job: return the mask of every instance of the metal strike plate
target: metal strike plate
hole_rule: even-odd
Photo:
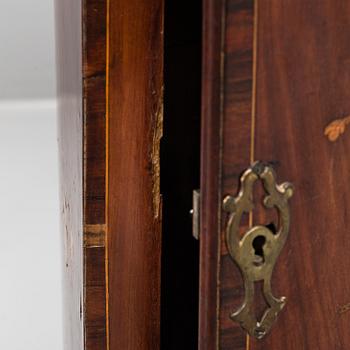
[[[190,212],[192,216],[192,234],[195,239],[199,240],[200,224],[200,190],[193,190],[193,207],[191,211]]]
[[[293,186],[288,182],[277,185],[274,171],[271,166],[258,162],[245,171],[240,180],[240,191],[236,197],[228,196],[224,199],[224,210],[230,212],[226,232],[226,243],[230,255],[239,268],[243,277],[245,292],[244,302],[238,310],[231,314],[231,319],[237,322],[252,336],[259,339],[263,338],[269,331],[286,302],[286,297],[277,298],[272,294],[271,285],[271,276],[277,259],[286,241],[289,232],[290,218],[288,199],[293,195]],[[260,180],[266,193],[263,203],[266,208],[276,208],[279,215],[279,226],[274,234],[268,227],[259,225],[252,227],[242,235],[239,231],[242,214],[251,212],[254,206],[253,199],[253,186],[255,182]],[[260,320],[256,317],[254,309],[254,295],[255,289],[254,282],[262,281],[264,298],[268,306]],[[261,253],[257,257],[254,245],[257,239],[263,242]]]

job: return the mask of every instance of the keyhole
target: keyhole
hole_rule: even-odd
[[[266,241],[266,239],[265,237],[260,235],[255,237],[252,243],[252,245],[255,251],[255,255],[254,262],[253,262],[255,266],[261,266],[265,262],[264,255],[263,247]]]

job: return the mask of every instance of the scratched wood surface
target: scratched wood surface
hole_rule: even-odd
[[[109,168],[108,193],[109,191],[108,212],[109,310],[110,350],[128,349],[153,350],[159,348],[160,336],[160,286],[161,202],[159,184],[159,146],[162,133],[163,37],[163,0],[140,1],[136,0],[122,0],[110,2],[109,110],[109,145],[108,150]]]
[[[346,240],[346,229],[350,222],[347,211],[350,206],[346,180],[350,170],[350,161],[347,150],[350,146],[350,130],[348,130],[350,74],[348,41],[350,33],[350,4],[345,1],[268,0],[257,3],[250,1],[228,0],[224,9],[214,12],[209,1],[205,9],[204,43],[210,39],[212,44],[205,44],[219,52],[217,41],[222,38],[222,63],[220,76],[218,55],[204,56],[203,117],[202,184],[209,184],[202,199],[203,206],[201,256],[209,260],[201,263],[201,297],[209,296],[205,302],[201,299],[200,349],[248,349],[253,350],[294,349],[349,349],[350,335],[348,331],[350,303],[349,297],[350,277],[348,273],[350,240]],[[221,235],[220,252],[215,254],[215,238],[226,223],[224,213],[218,221],[208,217],[219,208],[223,194],[237,194],[237,186],[240,175],[253,159],[271,162],[276,169],[279,181],[291,181],[296,187],[295,196],[291,199],[292,225],[289,239],[277,263],[273,279],[273,291],[276,296],[286,295],[288,303],[269,335],[261,341],[246,338],[245,333],[229,319],[229,314],[240,305],[243,295],[241,276],[227,254],[223,235]],[[273,216],[259,205],[252,216],[254,224],[268,224]],[[220,127],[222,131],[222,146],[219,160],[211,153],[220,138]],[[220,86],[221,81],[221,110],[219,106],[218,94],[212,91]],[[256,61],[254,53],[254,29],[256,29]],[[223,27],[222,33],[216,26],[219,21]],[[208,102],[207,96],[217,96]],[[254,80],[256,84],[256,97],[254,93]],[[256,76],[253,68],[256,63]],[[210,250],[209,241],[214,247]]]
[[[83,183],[82,160],[83,124],[82,101],[82,65],[81,57],[82,53],[81,40],[81,5],[79,1],[73,2],[66,0],[59,0],[55,2],[56,28],[56,37],[58,96],[58,135],[60,167],[61,230],[64,254],[63,267],[64,275],[64,350],[82,350],[84,346],[83,323],[83,255],[82,249],[83,239],[83,216],[82,195]]]
[[[82,191],[83,187],[82,172],[82,140],[83,136],[82,89],[81,35],[81,5],[79,1],[73,3],[67,0],[60,0],[55,2],[56,20],[56,29],[58,93],[58,138],[60,161],[60,176],[61,230],[64,253],[63,267],[64,314],[64,350],[82,350],[84,346],[83,321],[83,253],[81,248],[83,240],[83,220]]]
[[[105,126],[106,103],[105,99],[106,43],[106,1],[86,0],[81,2],[56,1],[56,7],[58,74],[60,166],[61,171],[62,226],[64,230],[64,239],[65,269],[64,273],[65,309],[64,327],[65,331],[65,350],[74,349],[99,350],[106,349],[106,287],[105,264],[105,170],[106,147]]]

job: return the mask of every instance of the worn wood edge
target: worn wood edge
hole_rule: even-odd
[[[114,133],[116,120],[120,121],[121,116],[115,118],[119,111],[115,104],[116,99],[111,93],[116,94],[116,85],[109,86],[108,100],[107,143],[108,147],[107,156],[108,162],[107,169],[107,194],[109,198],[107,202],[107,238],[106,242],[107,248],[108,286],[107,297],[109,330],[111,326],[118,328],[109,334],[108,344],[110,348],[125,347],[126,342],[131,347],[137,342],[141,349],[156,349],[160,340],[160,305],[159,301],[160,281],[160,268],[161,198],[159,186],[159,150],[162,133],[162,86],[158,87],[158,82],[152,94],[157,94],[157,100],[153,101],[152,112],[147,114],[151,127],[147,135],[147,167],[150,178],[144,186],[145,191],[149,185],[149,206],[146,210],[153,215],[146,217],[153,220],[151,224],[145,222],[145,227],[150,224],[152,235],[149,239],[149,243],[154,246],[151,256],[153,260],[152,264],[147,266],[147,274],[151,275],[152,282],[145,292],[150,293],[151,298],[144,299],[138,314],[135,313],[135,308],[131,308],[131,314],[124,320],[125,316],[119,317],[122,313],[121,306],[116,308],[114,304],[119,303],[125,298],[135,298],[135,292],[131,286],[126,293],[125,283],[119,288],[115,287],[122,279],[127,277],[127,282],[135,286],[135,275],[125,275],[124,270],[133,265],[131,272],[135,272],[135,262],[131,266],[126,256],[130,255],[129,248],[126,253],[120,246],[117,252],[112,250],[120,241],[122,234],[116,235],[116,231],[120,230],[121,221],[116,222],[115,203],[121,204],[116,198],[123,197],[123,192],[114,188],[118,176],[115,171],[116,149],[116,142],[118,138]],[[108,41],[111,45],[109,56],[110,62],[108,66],[108,78],[115,83],[117,66],[122,63],[115,59],[116,54],[120,54],[118,46],[123,44],[124,36],[129,35],[127,26],[119,29],[118,37],[121,41],[116,43],[114,30],[118,30],[117,23],[121,22],[119,16],[123,17],[122,12],[113,8],[120,6],[122,10],[133,11],[137,8],[135,3],[122,2],[118,3],[111,2],[109,13],[109,28],[109,37]],[[133,339],[127,337],[129,331],[139,322],[136,318],[141,319],[142,315],[148,318],[141,329],[135,330]],[[163,13],[163,1],[159,0],[159,7],[159,13]],[[145,139],[141,139],[140,150],[145,149]],[[158,37],[152,37],[151,45],[158,43]],[[134,233],[134,237],[126,236],[132,239],[140,239],[139,233]],[[162,43],[163,30],[159,32],[160,38],[159,44]],[[155,59],[158,50],[154,50],[154,55],[147,57]],[[144,2],[142,6],[151,6],[151,2]],[[161,64],[161,58],[157,66],[162,73]],[[152,84],[156,75],[153,71],[152,79]],[[141,199],[146,193],[139,193]],[[117,173],[123,177],[127,173]],[[118,323],[127,323],[129,327]],[[148,308],[149,310],[146,314],[144,309]],[[119,277],[116,284],[116,274]],[[147,336],[142,336],[148,330]],[[160,53],[164,49],[160,46]],[[125,169],[132,172],[134,169]],[[138,305],[140,299],[136,299]],[[134,34],[131,29],[130,35]],[[140,292],[139,287],[136,294]]]
[[[60,172],[61,232],[62,236],[64,257],[63,278],[63,300],[64,304],[63,315],[63,328],[64,350],[83,350],[84,332],[83,303],[83,267],[82,236],[83,232],[82,213],[83,209],[81,200],[82,192],[82,173],[81,169],[82,155],[82,149],[81,145],[82,139],[82,116],[81,101],[82,97],[81,38],[81,2],[72,3],[65,0],[57,0],[54,2],[55,16],[56,54],[57,60],[58,128],[58,137]]]
[[[161,204],[160,181],[160,145],[161,139],[163,135],[163,113],[164,109],[163,98],[164,100],[163,94],[164,86],[162,86],[161,91],[157,105],[157,110],[155,116],[155,125],[153,130],[152,145],[152,152],[151,157],[152,161],[153,173],[153,204],[154,218],[156,219],[160,216],[161,212]]]

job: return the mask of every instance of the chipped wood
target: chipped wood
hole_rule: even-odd
[[[160,184],[160,143],[163,133],[163,87],[158,100],[157,109],[155,114],[155,118],[153,130],[152,147],[152,152],[151,156],[152,162],[153,186],[153,204],[154,216],[156,219],[159,217],[161,209],[160,207],[161,203]]]

